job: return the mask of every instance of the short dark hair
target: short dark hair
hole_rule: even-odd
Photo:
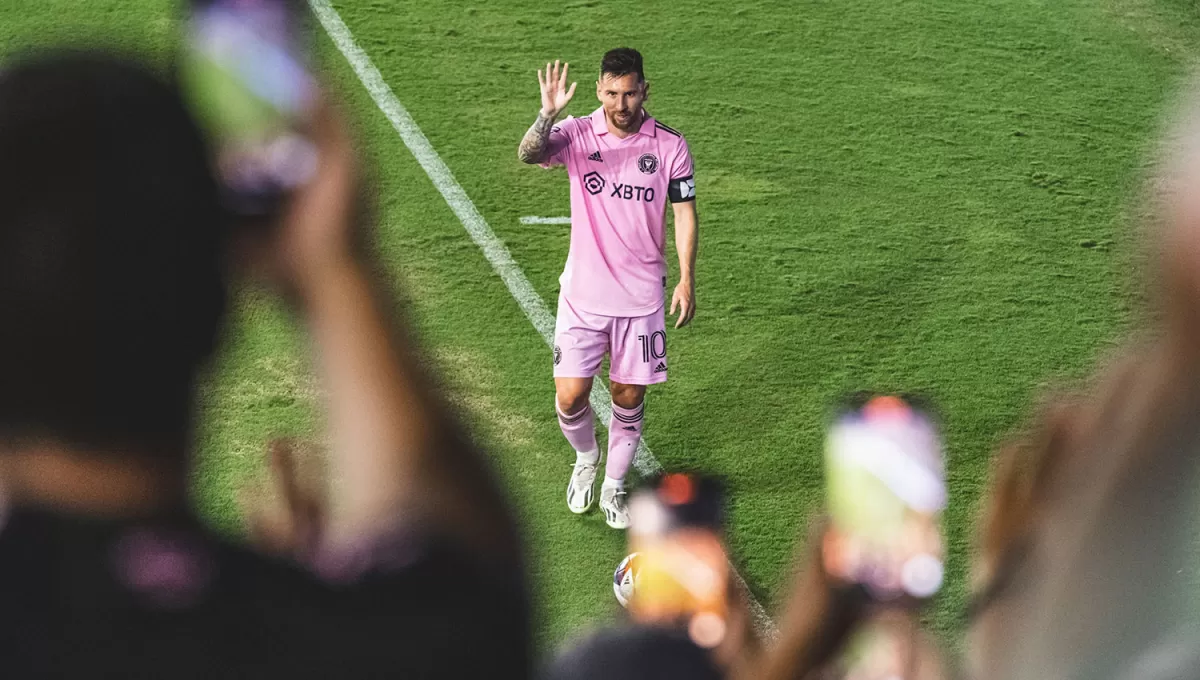
[[[617,48],[606,53],[602,60],[600,74],[602,80],[605,75],[619,77],[631,74],[636,74],[639,81],[645,81],[642,55],[637,50],[630,48]]]
[[[175,88],[134,60],[96,52],[58,51],[29,56],[0,71],[0,377],[0,437],[46,437],[93,449],[136,447],[165,454],[182,454],[190,437],[196,376],[212,353],[228,299],[221,269],[228,226],[202,136]]]

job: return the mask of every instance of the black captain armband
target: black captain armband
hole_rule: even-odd
[[[693,176],[676,179],[670,179],[668,186],[668,197],[671,203],[691,202],[695,200],[695,185]]]

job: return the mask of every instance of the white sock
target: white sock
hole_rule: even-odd
[[[577,451],[577,455],[576,464],[597,465],[601,456],[598,448],[591,451],[583,452]]]
[[[602,485],[602,490],[613,489],[619,492],[624,491],[624,480],[614,480],[605,475]]]

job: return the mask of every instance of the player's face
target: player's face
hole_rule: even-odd
[[[642,107],[648,91],[647,83],[639,80],[638,74],[628,74],[623,76],[604,75],[597,83],[597,95],[602,105],[608,122],[619,130],[635,131],[642,121]]]

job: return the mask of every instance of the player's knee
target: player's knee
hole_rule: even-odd
[[[638,385],[629,385],[614,383],[611,386],[611,393],[613,403],[622,408],[631,409],[640,406],[643,401],[646,387]]]
[[[569,392],[559,391],[557,394],[558,407],[561,412],[568,415],[577,413],[583,409],[588,402],[588,395],[586,391],[574,392]]]

